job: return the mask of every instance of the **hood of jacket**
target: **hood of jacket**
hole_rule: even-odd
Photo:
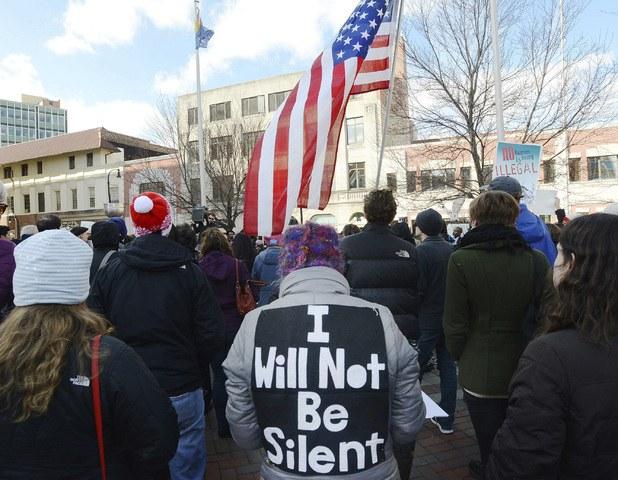
[[[546,232],[546,228],[542,220],[533,213],[529,211],[526,205],[522,203],[520,206],[520,213],[516,221],[516,227],[517,229],[528,243],[540,242],[544,239]]]
[[[289,274],[282,280],[280,288],[280,298],[289,295],[305,293],[309,293],[313,294],[320,293],[339,294],[350,295],[350,288],[348,282],[342,274],[331,268],[319,266],[304,268],[294,271]]]
[[[263,259],[263,264],[268,265],[278,265],[280,252],[281,252],[281,247],[275,246],[270,246],[261,254]]]
[[[229,255],[219,251],[212,251],[202,258],[203,259],[199,262],[200,266],[207,275],[217,280],[223,280],[229,277],[233,272],[235,276],[235,265],[236,259]]]
[[[185,265],[192,261],[191,253],[188,249],[160,234],[152,234],[136,238],[127,248],[119,252],[120,259],[130,267],[142,270],[155,271],[167,270]]]

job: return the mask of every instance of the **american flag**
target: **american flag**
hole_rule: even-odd
[[[349,95],[389,88],[396,38],[396,23],[392,7],[399,0],[361,0],[338,34],[334,42],[319,55],[308,72],[303,76],[273,117],[263,136],[256,143],[249,166],[246,183],[244,217],[244,231],[251,235],[270,235],[282,233],[295,207],[324,209],[330,198],[339,138]]]

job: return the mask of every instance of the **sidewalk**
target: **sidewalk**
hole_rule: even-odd
[[[469,460],[479,458],[474,432],[465,405],[461,399],[461,390],[458,394],[457,410],[454,435],[442,435],[428,420],[417,439],[411,480],[471,480],[467,467]],[[260,480],[259,471],[262,455],[261,450],[247,451],[239,449],[232,440],[217,438],[216,423],[213,410],[208,417],[207,434],[207,442],[208,462],[206,480]],[[435,400],[439,400],[439,380],[435,371],[425,375],[422,389]]]

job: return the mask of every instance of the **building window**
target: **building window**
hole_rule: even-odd
[[[387,188],[391,190],[392,192],[396,192],[397,190],[397,174],[395,173],[387,173],[386,176],[387,184]]]
[[[88,187],[89,201],[89,207],[91,208],[95,208],[96,202],[95,191],[95,187]]]
[[[189,108],[187,113],[188,117],[188,124],[189,126],[196,125],[198,122],[198,111],[197,107],[192,107],[194,108]]]
[[[416,187],[417,179],[416,171],[407,171],[406,174],[406,189],[407,193],[412,193],[416,191]]]
[[[355,163],[349,163],[348,168],[349,189],[360,189],[365,188],[365,162],[357,162]]]
[[[146,182],[140,184],[139,189],[139,193],[141,194],[145,192],[151,192],[158,193],[165,196],[165,186],[164,182]]]
[[[78,208],[78,193],[77,189],[71,189],[72,207],[73,210],[77,210]]]
[[[543,183],[547,184],[555,182],[555,163],[553,159],[549,160],[543,161]]]
[[[69,163],[69,168],[70,170],[75,169],[75,156],[70,156],[68,157]]]
[[[43,162],[41,161],[37,161],[37,174],[42,174],[43,172]]]
[[[15,200],[14,196],[10,196],[9,199],[9,208],[11,212],[15,213]]]
[[[363,121],[363,117],[356,117],[352,118],[346,118],[347,145],[350,145],[363,143],[364,139]]]
[[[21,176],[28,176],[28,164],[22,164],[21,167]]]
[[[432,183],[432,171],[430,170],[421,170],[421,190],[427,190],[431,189]]]
[[[31,209],[30,200],[30,196],[29,194],[25,194],[23,195],[24,205],[24,212],[26,213],[30,213]]]
[[[481,185],[485,185],[490,183],[493,177],[493,164],[488,164],[490,165],[484,165],[482,169],[482,179],[479,179],[479,184]]]
[[[570,159],[569,160],[569,181],[571,182],[575,182],[580,181],[581,177],[580,172],[580,158],[572,158]]]
[[[119,191],[119,187],[117,186],[111,186],[110,189],[110,202],[113,203],[118,203],[120,202]]]
[[[460,175],[461,187],[464,188],[470,188],[471,186],[471,167],[461,167],[460,170]]]
[[[273,93],[268,94],[268,104],[269,112],[272,112],[278,109],[280,105],[284,102],[291,91],[286,91],[279,92]]]
[[[611,156],[588,157],[588,180],[605,179],[614,179],[618,178],[618,155],[609,155]]]
[[[251,156],[256,143],[259,138],[265,131],[255,131],[253,132],[247,132],[242,134],[242,153],[243,157],[247,158]]]
[[[45,212],[45,195],[43,192],[39,192],[38,195],[38,212],[40,213]]]
[[[55,210],[57,211],[61,211],[61,191],[56,191],[54,192],[55,200]]]
[[[234,194],[233,175],[225,175],[213,178],[213,202],[224,202]]]
[[[421,170],[421,189],[423,190],[451,188],[455,183],[455,168],[447,168],[449,169]]]
[[[218,121],[227,119],[231,118],[231,102],[227,101],[229,102],[224,102],[210,105],[210,121]]]
[[[93,154],[92,152],[88,152],[86,155],[86,166],[88,167],[92,167],[94,162],[93,161]]]
[[[4,179],[9,179],[13,177],[13,174],[12,167],[4,167]]]
[[[251,115],[263,113],[265,112],[264,103],[264,95],[250,97],[241,99],[242,111],[242,116],[246,116]]]
[[[193,163],[197,163],[199,162],[198,149],[198,141],[188,141],[187,143],[187,147],[186,151],[188,161]]]
[[[230,134],[229,136],[213,137],[210,140],[210,156],[211,160],[219,160],[228,159],[233,156],[233,144],[232,137]]]

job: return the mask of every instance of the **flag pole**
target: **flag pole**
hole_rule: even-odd
[[[497,134],[498,141],[504,141],[503,99],[502,94],[501,67],[501,59],[498,26],[498,13],[496,0],[489,0],[492,35],[493,57],[494,84],[495,86],[496,124]]]
[[[199,50],[199,45],[196,44],[196,77],[197,99],[197,112],[198,120],[197,124],[198,128],[198,152],[199,166],[200,188],[200,199],[202,208],[207,206],[206,187],[207,189],[204,152],[205,147],[204,144],[203,119],[201,93],[200,67]],[[199,6],[200,0],[194,0],[195,9],[196,25],[198,24],[200,11]]]
[[[399,39],[403,9],[403,0],[398,0],[397,7],[397,24],[394,49],[393,54],[393,61],[391,67],[389,86],[389,90],[387,99],[385,115],[382,134],[380,152],[378,160],[377,173],[375,187],[377,189],[379,188],[381,172],[387,134],[389,125],[390,113],[394,87],[393,83],[397,58],[397,48],[399,45]]]

